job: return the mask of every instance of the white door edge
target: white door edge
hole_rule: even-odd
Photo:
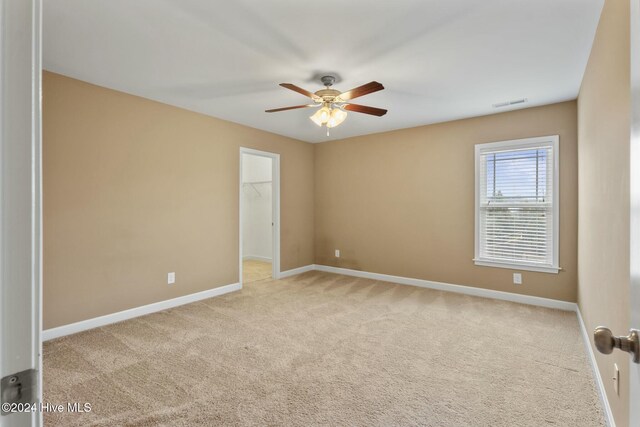
[[[630,323],[629,328],[640,329],[640,0],[630,0],[630,42],[631,108],[630,175],[630,290],[629,297]],[[629,378],[629,426],[640,426],[640,412],[637,407],[640,400],[640,364],[636,364],[630,361]],[[626,335],[627,331],[619,331]]]
[[[41,340],[42,242],[41,85],[41,51],[42,7],[41,0],[1,0],[0,5],[0,238],[0,376],[4,377],[26,370],[35,369],[37,378],[34,396],[36,402],[42,402],[42,345]],[[0,425],[5,427],[42,425],[42,412],[13,413],[0,417]]]

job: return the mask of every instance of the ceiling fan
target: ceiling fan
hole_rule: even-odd
[[[329,129],[337,126],[345,120],[347,116],[347,111],[352,111],[381,117],[386,114],[388,110],[379,108],[350,103],[349,101],[358,97],[379,91],[384,89],[383,85],[374,81],[345,92],[341,92],[331,88],[336,79],[334,76],[324,76],[320,79],[326,88],[317,91],[313,93],[290,83],[281,83],[280,86],[302,94],[312,99],[315,103],[265,110],[268,113],[277,112],[296,109],[320,107],[320,109],[310,116],[310,119],[319,126],[325,125]]]

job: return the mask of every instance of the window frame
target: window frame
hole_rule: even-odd
[[[559,227],[560,223],[559,212],[559,135],[554,135],[546,136],[475,144],[475,231],[475,251],[473,260],[475,265],[529,271],[552,273],[557,274],[561,269],[559,265]],[[553,154],[553,181],[552,210],[553,219],[552,224],[552,265],[517,261],[513,262],[480,257],[480,203],[481,169],[480,165],[481,153],[487,150],[503,149],[507,150],[516,149],[537,148],[539,147],[551,147]]]

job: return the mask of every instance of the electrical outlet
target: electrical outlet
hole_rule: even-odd
[[[517,285],[521,285],[522,283],[522,277],[521,273],[514,273],[513,276],[513,283]]]
[[[335,256],[336,258],[340,258],[340,251],[341,250],[337,249],[335,251]]]
[[[614,376],[613,374],[614,389],[616,393],[616,395],[619,395],[619,370],[617,364],[614,364]]]
[[[176,279],[176,275],[175,272],[169,272],[167,276],[167,282],[169,285],[174,284],[175,284]]]

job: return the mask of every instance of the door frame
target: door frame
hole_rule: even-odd
[[[33,402],[42,402],[42,344],[41,340],[42,318],[42,239],[41,80],[42,76],[41,57],[42,0],[2,0],[0,7],[0,258],[0,378],[28,370],[34,370]],[[13,413],[0,417],[2,427],[42,426],[42,412],[34,411],[23,413]]]
[[[243,155],[246,154],[270,158],[272,159],[272,216],[273,220],[272,235],[272,279],[280,279],[280,154],[271,152],[263,151],[245,147],[240,147],[239,160],[239,261],[239,281],[241,288],[243,285],[243,213],[244,208],[243,197]]]
[[[629,296],[630,328],[640,329],[640,166],[640,114],[640,0],[630,0],[630,86],[631,91],[630,144],[630,285]],[[637,407],[637,403],[640,402],[640,365],[629,361],[629,426],[640,426],[640,412]]]

